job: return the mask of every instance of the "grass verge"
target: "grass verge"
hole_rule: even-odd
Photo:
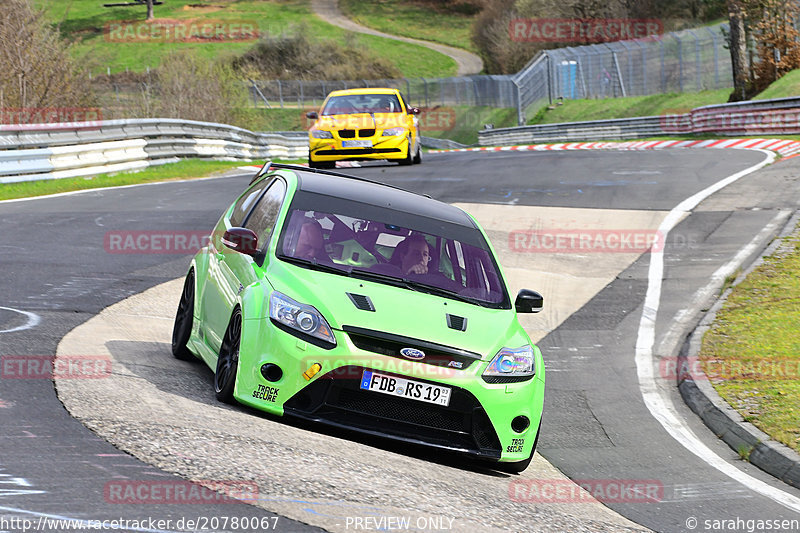
[[[284,0],[280,1],[246,0],[201,4],[195,0],[171,0],[155,8],[156,22],[165,19],[175,20],[218,21],[225,23],[257,22],[261,33],[278,36],[299,25],[317,40],[334,40],[345,43],[347,34],[352,35],[353,45],[368,50],[370,55],[390,60],[406,77],[428,77],[452,75],[456,72],[456,64],[451,58],[424,47],[371,36],[353,34],[327,23],[313,15],[308,0]],[[243,54],[254,42],[226,40],[203,43],[164,42],[165,38],[153,38],[146,42],[116,42],[105,29],[107,24],[123,21],[143,22],[145,17],[145,7],[119,7],[105,8],[100,0],[34,0],[34,6],[45,9],[47,18],[60,28],[63,35],[74,44],[73,53],[91,64],[94,73],[133,71],[140,72],[159,66],[162,57],[177,49],[194,49],[199,56],[206,59]]]
[[[341,0],[339,4],[342,11],[351,19],[364,26],[386,33],[435,42],[475,52],[478,52],[470,37],[475,15],[444,8],[436,9],[431,5],[424,5],[406,0]]]
[[[528,120],[526,124],[546,124],[633,117],[685,113],[693,108],[708,105],[726,103],[731,89],[719,89],[719,90],[677,94],[662,94],[646,96],[590,100],[565,100],[563,105],[555,105],[551,110],[546,106],[542,108],[532,117]]]
[[[748,421],[780,442],[800,452],[800,421],[797,416],[800,403],[800,320],[800,225],[792,235],[784,240],[778,250],[734,288],[703,339],[700,357],[702,366],[718,393]]]
[[[179,162],[156,166],[137,172],[128,172],[112,174],[106,174],[90,177],[69,178],[4,184],[0,184],[0,200],[4,200],[38,196],[89,189],[93,189],[179,179],[186,179],[209,176],[214,173],[249,164],[245,162],[215,161],[191,159],[186,159]]]
[[[770,99],[796,96],[800,95],[800,70],[793,70],[774,82],[766,89],[756,96],[757,99]]]

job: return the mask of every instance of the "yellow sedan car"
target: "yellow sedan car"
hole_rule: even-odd
[[[396,161],[403,165],[422,162],[418,119],[419,109],[408,105],[398,90],[387,88],[366,88],[334,91],[327,96],[319,113],[312,111],[305,115],[314,122],[309,131],[309,166],[313,168],[333,168],[337,160],[385,160]]]

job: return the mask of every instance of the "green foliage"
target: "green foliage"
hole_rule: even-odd
[[[351,19],[363,25],[386,33],[440,43],[475,52],[475,47],[470,38],[472,24],[481,6],[477,3],[459,3],[433,0],[412,2],[407,0],[342,0],[338,3],[343,12]]]
[[[247,77],[259,79],[345,80],[366,79],[388,79],[402,77],[402,72],[388,60],[373,56],[358,46],[351,34],[343,42],[331,39],[312,41],[308,36],[310,32],[306,26],[289,28],[289,33],[278,36],[265,36],[256,45],[234,61],[234,65],[239,71],[248,73]]]
[[[313,15],[308,0],[245,0],[210,2],[201,3],[197,0],[169,0],[155,9],[156,21],[216,21],[236,23],[247,22],[257,24],[260,34],[265,37],[279,38],[288,34],[291,28],[301,24],[308,40],[312,43],[334,41],[353,45],[351,52],[391,65],[404,77],[430,77],[454,74],[456,70],[455,62],[447,56],[421,46],[367,35],[355,35],[332,25]],[[186,42],[115,42],[108,37],[107,25],[116,22],[144,22],[145,8],[104,8],[102,0],[31,0],[35,5],[44,9],[47,20],[60,28],[64,36],[74,43],[72,54],[91,67],[94,75],[125,72],[144,72],[159,66],[164,57],[175,51],[192,49],[198,57],[209,60],[227,58],[244,54],[254,46],[254,41]]]
[[[800,403],[800,337],[796,334],[800,329],[800,227],[782,245],[743,281],[734,287],[727,300],[703,338],[700,356],[704,369],[718,393],[746,419],[771,436],[800,452],[800,423],[796,411]]]

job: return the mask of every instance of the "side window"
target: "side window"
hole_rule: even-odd
[[[270,182],[268,179],[266,179],[258,185],[254,187],[241,196],[234,206],[230,219],[232,227],[241,227],[248,213],[260,196],[263,191]]]
[[[274,227],[285,195],[286,189],[285,184],[280,180],[275,180],[259,202],[255,208],[245,221],[245,227],[256,233],[261,249],[263,250]]]

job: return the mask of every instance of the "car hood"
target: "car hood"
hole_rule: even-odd
[[[341,330],[344,326],[363,328],[422,340],[476,353],[484,360],[491,359],[500,348],[516,341],[520,345],[530,340],[525,336],[524,342],[519,342],[521,328],[512,309],[492,309],[455,300],[371,281],[313,270],[276,260],[270,267],[268,275],[270,283],[275,289],[300,302],[312,305],[322,313],[332,328]],[[447,313],[467,319],[465,332],[448,327]],[[368,297],[374,307],[374,311],[359,309],[348,294]]]
[[[317,123],[317,128],[330,130],[353,129],[386,129],[399,126],[406,126],[406,113],[355,113],[353,114],[329,115],[320,117]]]

